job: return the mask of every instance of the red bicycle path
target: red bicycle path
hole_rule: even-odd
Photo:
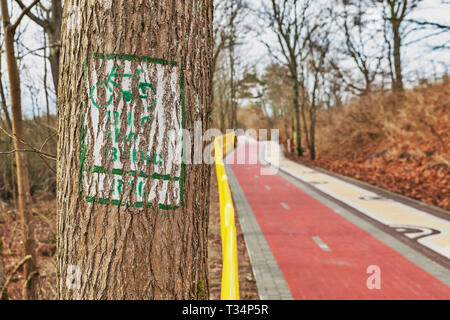
[[[450,287],[409,260],[401,254],[303,191],[280,175],[260,175],[261,164],[229,164],[243,190],[245,195],[289,287],[295,299],[450,299]],[[381,273],[381,288],[369,290],[367,286],[367,280],[372,274],[367,273],[367,268],[372,265],[379,266]],[[329,247],[330,251],[325,251],[314,241],[313,237],[318,237]],[[248,143],[246,146],[238,148],[236,152],[248,152]]]

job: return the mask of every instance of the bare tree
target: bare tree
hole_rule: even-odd
[[[296,140],[296,151],[297,155],[301,156],[303,152],[302,148],[301,137],[300,110],[300,87],[302,86],[299,69],[299,61],[303,61],[306,57],[308,52],[307,47],[308,32],[311,31],[308,27],[309,11],[311,4],[311,0],[271,0],[269,5],[263,4],[263,9],[259,13],[260,18],[265,22],[266,27],[269,27],[274,33],[277,39],[278,49],[274,50],[270,44],[264,42],[271,55],[280,63],[288,67],[292,83],[293,91],[293,106],[292,115]]]
[[[0,0],[3,26],[6,57],[8,71],[11,102],[12,130],[12,135],[14,138],[14,144],[15,150],[23,150],[25,145],[24,142],[24,131],[22,114],[20,77],[14,45],[16,30],[22,19],[40,0],[35,0],[32,4],[24,8],[15,21],[11,23],[7,0]],[[34,236],[34,228],[31,219],[32,218],[29,206],[31,202],[27,157],[25,152],[15,152],[18,191],[19,209],[22,220],[24,250],[26,255],[30,255],[31,259],[25,264],[25,279],[26,283],[23,295],[25,299],[37,299],[38,278]]]
[[[390,40],[388,35],[385,36],[389,46],[389,62],[391,71],[392,85],[393,91],[402,92],[404,88],[402,69],[402,62],[401,49],[403,45],[404,35],[404,28],[403,28],[407,15],[411,13],[418,5],[423,0],[377,0],[383,4],[383,19],[390,24]]]
[[[312,84],[305,87],[309,89],[308,99],[304,96],[304,106],[302,109],[302,113],[304,118],[305,134],[308,145],[310,160],[316,160],[316,117],[318,108],[322,105],[322,99],[320,96],[325,86],[323,82],[325,78],[325,73],[329,71],[326,68],[326,58],[329,53],[330,43],[331,43],[329,27],[330,23],[329,20],[326,24],[322,24],[310,37],[308,44],[309,50],[310,52],[307,67]],[[308,116],[308,122],[306,119],[306,113]]]
[[[343,6],[339,19],[339,27],[342,31],[344,40],[341,46],[337,47],[335,51],[343,53],[344,57],[348,57],[356,67],[356,71],[360,74],[360,79],[354,79],[354,69],[349,70],[345,70],[336,59],[330,59],[330,63],[337,75],[351,91],[361,95],[364,95],[371,92],[377,75],[380,73],[380,69],[383,58],[382,49],[377,53],[374,47],[378,47],[377,43],[373,43],[375,40],[377,31],[368,29],[369,22],[365,15],[369,7],[369,1],[357,1],[355,4],[347,0],[342,0]]]
[[[236,128],[237,124],[237,103],[236,98],[237,90],[236,67],[236,48],[239,43],[239,30],[243,28],[243,23],[248,11],[248,8],[246,0],[226,0],[216,2],[215,10],[214,42],[215,44],[213,56],[212,71],[213,77],[215,73],[220,55],[225,50],[228,55],[229,79],[229,85],[230,91],[228,108],[225,114],[230,110],[230,124],[232,128]],[[216,107],[222,108],[223,104]],[[223,112],[219,112],[219,114],[223,114]]]
[[[230,123],[229,119],[230,101],[230,92],[229,83],[230,85],[228,67],[225,60],[226,57],[224,55],[220,55],[218,60],[216,62],[216,66],[214,74],[213,84],[214,106],[214,111],[217,123],[221,131],[221,132],[225,132]]]
[[[36,7],[37,13],[33,13],[32,10],[27,10],[26,14],[30,19],[43,28],[48,38],[49,42],[48,46],[50,50],[48,57],[50,64],[53,81],[55,92],[58,90],[59,68],[60,44],[62,17],[62,0],[51,0],[51,4],[48,8],[40,3]],[[26,7],[22,0],[15,0],[18,5],[19,5],[23,11]]]
[[[426,35],[423,35],[404,44],[406,46],[421,41],[432,38],[438,37],[446,41],[440,41],[440,43],[436,45],[427,45],[432,50],[446,50],[450,49],[450,37],[443,37],[450,32],[450,25],[435,22],[416,19],[405,19],[405,24],[406,22],[414,27],[408,32],[423,31],[427,31]],[[447,8],[443,8],[443,10],[448,10],[448,6]],[[444,4],[450,5],[450,3],[448,2]]]

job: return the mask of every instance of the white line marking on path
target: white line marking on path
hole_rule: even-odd
[[[281,206],[287,210],[290,210],[289,206],[285,203],[283,202],[279,203],[281,204]]]
[[[331,251],[331,249],[317,236],[313,236],[312,238],[321,249],[325,251]]]

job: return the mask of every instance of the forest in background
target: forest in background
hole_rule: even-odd
[[[287,139],[295,140],[295,147],[289,157],[298,161],[323,168],[367,182],[403,195],[449,210],[450,119],[448,61],[450,50],[450,25],[420,18],[416,14],[428,6],[434,6],[449,11],[449,5],[443,1],[264,1],[262,5],[255,7],[244,1],[234,1],[232,5],[220,9],[233,12],[232,19],[216,27],[217,48],[225,47],[218,54],[214,89],[215,121],[220,128],[237,127],[258,129],[275,128],[280,129],[280,141],[287,151]],[[245,32],[252,33],[266,50],[270,62],[264,67],[246,62],[247,51],[243,51]],[[425,59],[415,60],[417,52],[433,56],[425,67]],[[233,21],[234,28],[227,27]],[[235,30],[246,30],[240,33]]]
[[[450,142],[450,84],[448,73],[450,46],[450,25],[435,20],[429,15],[426,19],[415,14],[430,5],[450,14],[450,5],[447,1],[393,0],[320,0],[267,0],[263,1],[228,0],[215,2],[213,64],[210,71],[213,85],[213,126],[224,131],[229,128],[280,129],[280,143],[286,146],[287,139],[295,139],[296,146],[291,158],[359,179],[444,209],[449,210]],[[0,223],[6,274],[11,275],[18,264],[22,266],[11,280],[19,287],[28,281],[20,274],[29,252],[21,252],[23,219],[19,213],[21,201],[32,209],[26,219],[36,224],[37,253],[48,270],[54,269],[55,231],[56,158],[58,135],[56,124],[56,95],[58,83],[59,39],[62,20],[62,0],[35,1],[2,0],[2,13],[0,75]],[[23,179],[24,169],[18,176],[16,152],[27,156],[26,167],[29,199],[19,199],[18,182]],[[44,282],[40,297],[54,296],[51,282]],[[69,24],[77,24],[78,11],[69,9]],[[428,64],[417,60],[417,52],[431,55]],[[13,132],[14,121],[19,123],[23,120],[23,132]],[[20,298],[20,290],[16,289],[13,298]],[[43,273],[39,275],[44,279],[53,275]],[[0,269],[0,284],[5,279]]]

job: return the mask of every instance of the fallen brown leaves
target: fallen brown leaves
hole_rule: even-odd
[[[35,237],[37,246],[39,277],[39,299],[43,299],[47,300],[56,299],[56,268],[54,256],[56,247],[55,225],[56,215],[56,203],[54,199],[41,197],[34,202],[31,206],[32,214],[32,221],[35,226]],[[14,269],[19,261],[23,259],[22,230],[19,214],[11,205],[0,210],[0,235],[3,241],[3,251],[6,276],[13,275],[7,289],[9,299],[16,300],[22,299],[22,288],[25,281],[23,274],[23,267],[19,268],[17,273],[13,273]]]
[[[450,210],[450,175],[448,169],[428,167],[425,163],[403,159],[398,159],[387,161],[379,158],[377,159],[358,159],[354,161],[342,160],[322,159],[315,161],[308,161],[303,159],[300,161],[316,166],[321,167],[334,172],[360,180],[408,197],[422,201],[426,203]]]
[[[343,107],[320,111],[317,124],[317,140],[318,160],[312,161],[306,160],[306,156],[298,160],[367,182],[386,189],[450,211],[450,80],[447,78],[440,82],[408,90],[401,96],[383,93],[378,93],[362,98],[356,99]]]

